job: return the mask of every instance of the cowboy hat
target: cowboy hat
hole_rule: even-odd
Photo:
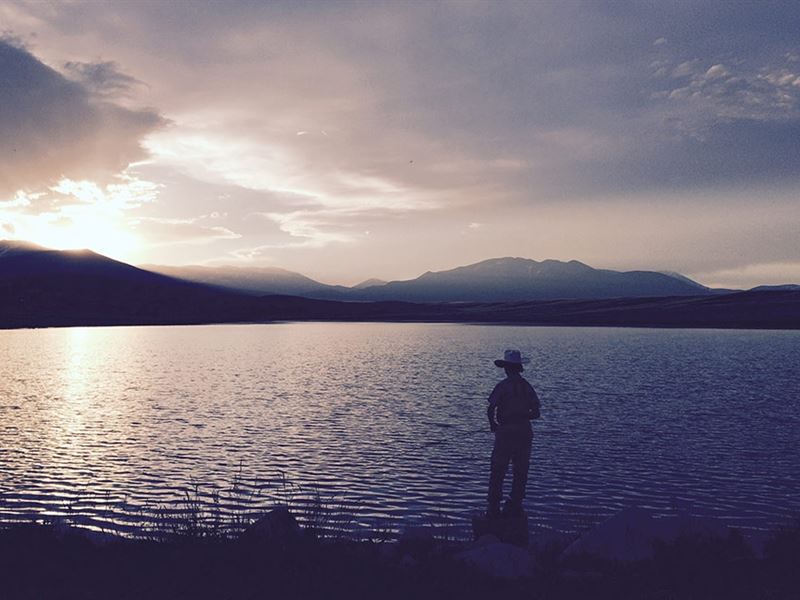
[[[523,364],[529,364],[530,359],[522,356],[520,351],[515,349],[509,349],[504,351],[504,358],[502,359],[495,360],[494,363],[497,367],[515,366],[521,368]]]

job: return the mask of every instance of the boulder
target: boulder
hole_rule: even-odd
[[[466,564],[488,575],[505,579],[514,579],[530,577],[534,575],[536,566],[534,557],[526,550],[515,545],[501,542],[492,542],[486,535],[484,541],[476,544],[470,548],[453,556],[455,560]]]
[[[530,538],[529,547],[536,552],[547,552],[559,554],[576,539],[575,533],[563,531],[550,528],[538,527],[530,531]]]
[[[436,529],[432,526],[421,526],[413,525],[405,528],[399,538],[398,543],[399,549],[403,552],[409,552],[416,556],[420,556],[429,554],[440,545],[436,538]]]
[[[681,514],[674,516],[657,518],[653,520],[654,537],[662,541],[671,542],[680,537],[704,537],[725,538],[730,535],[731,529],[724,523],[712,517],[705,517],[691,516],[687,514]]]
[[[404,544],[413,543],[422,543],[433,542],[435,539],[436,529],[432,526],[425,526],[413,525],[405,528],[400,536],[399,541]]]
[[[301,530],[295,518],[285,506],[280,506],[271,510],[247,527],[240,537],[241,541],[257,541],[275,543],[283,545],[297,540],[301,534]]]
[[[501,540],[493,534],[488,533],[481,536],[473,543],[471,547],[473,548],[485,546],[500,543]]]
[[[395,542],[386,542],[378,545],[378,556],[382,559],[390,561],[396,560],[399,554],[399,544]]]
[[[647,510],[632,507],[625,509],[581,535],[578,539],[566,548],[565,555],[589,554],[602,558],[621,561],[633,561],[653,558],[655,541],[672,542],[681,537],[727,537],[731,530],[719,520],[708,517],[697,517],[682,513],[675,516],[655,518]]]
[[[622,561],[632,561],[650,558],[654,555],[653,541],[657,538],[657,527],[650,513],[642,509],[636,508],[627,508],[587,531],[565,549],[565,556],[587,554],[606,559]]]
[[[491,517],[483,515],[475,515],[472,520],[474,539],[477,540],[486,535],[493,535],[501,541],[505,543],[513,544],[522,548],[527,547],[529,542],[528,535],[528,522],[527,515],[524,514],[518,517],[507,517],[503,516]]]
[[[62,540],[80,540],[88,543],[94,546],[103,547],[121,540],[120,536],[107,532],[90,529],[61,522],[57,522],[52,525],[52,530],[56,538]]]
[[[412,569],[417,567],[419,565],[419,561],[415,558],[409,554],[404,554],[401,559],[399,563],[401,567],[408,569]]]

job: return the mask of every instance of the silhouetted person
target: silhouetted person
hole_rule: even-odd
[[[506,378],[497,384],[489,398],[487,413],[491,430],[495,435],[495,441],[491,459],[487,516],[500,516],[503,482],[510,462],[512,465],[513,479],[510,497],[505,503],[502,514],[509,516],[519,516],[523,514],[522,503],[525,496],[533,432],[530,420],[540,417],[540,401],[534,389],[527,380],[522,377],[523,364],[530,361],[522,357],[519,350],[506,350],[503,359],[495,361],[495,365],[505,369]]]

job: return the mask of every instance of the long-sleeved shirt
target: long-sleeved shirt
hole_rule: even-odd
[[[535,390],[528,381],[518,374],[514,374],[499,382],[495,387],[488,399],[489,406],[487,411],[491,422],[495,422],[501,426],[512,426],[526,423],[540,416],[540,402]]]

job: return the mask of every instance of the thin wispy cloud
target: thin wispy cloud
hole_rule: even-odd
[[[215,218],[207,216],[200,216],[193,218],[167,218],[143,217],[132,220],[131,227],[137,234],[149,240],[154,244],[161,247],[165,246],[207,244],[217,240],[233,240],[241,238],[242,236],[222,226],[216,225],[212,222]]]

